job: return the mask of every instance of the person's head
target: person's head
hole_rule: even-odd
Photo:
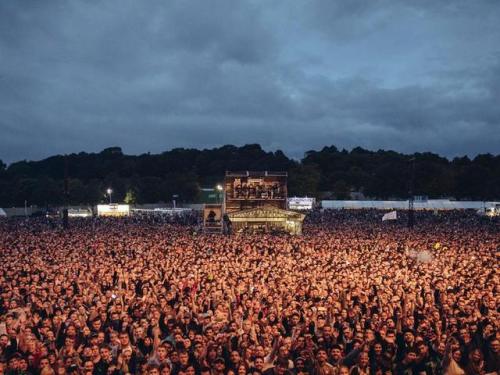
[[[23,357],[22,357],[19,359],[18,366],[19,371],[24,372],[26,372],[28,369],[29,364],[27,359]]]
[[[179,363],[179,352],[175,350],[174,350],[170,353],[169,358],[172,363]]]
[[[110,361],[111,359],[111,351],[109,347],[107,346],[103,346],[99,349],[99,353],[101,357],[104,361]]]
[[[358,364],[361,368],[365,368],[368,366],[369,360],[369,356],[367,352],[364,351],[360,353],[358,357]]]
[[[380,342],[376,342],[373,346],[373,350],[375,354],[376,355],[378,356],[382,354],[383,348],[381,343]]]
[[[256,357],[264,357],[265,355],[265,350],[263,346],[261,345],[256,345],[253,352]]]
[[[83,367],[83,374],[86,375],[92,375],[94,370],[94,365],[93,361],[89,360],[88,360],[84,362]]]
[[[466,343],[468,343],[471,339],[470,333],[468,329],[464,327],[459,330],[460,338]]]
[[[346,339],[351,340],[353,336],[353,331],[349,325],[345,325],[343,329],[343,334]]]
[[[189,355],[187,351],[184,350],[179,352],[179,361],[182,366],[187,366],[189,362]]]
[[[77,332],[75,325],[71,324],[67,327],[65,334],[70,337],[75,337],[76,335],[76,330]]]
[[[160,375],[169,375],[171,374],[171,370],[169,366],[170,365],[164,364],[160,366]]]
[[[345,366],[341,366],[339,369],[339,370],[338,374],[341,375],[349,375],[349,367]]]
[[[294,365],[294,367],[299,371],[303,370],[305,367],[305,359],[301,357],[299,357],[295,360]]]
[[[462,358],[462,353],[460,349],[461,348],[458,348],[452,351],[452,357],[455,362],[460,362]]]
[[[91,357],[92,355],[92,348],[90,346],[86,346],[83,348],[82,355],[83,357],[87,359]]]
[[[74,346],[75,342],[75,338],[70,336],[67,336],[64,341],[64,345],[67,347],[71,347]]]
[[[299,348],[303,348],[305,345],[305,338],[303,336],[299,336],[296,340],[295,343],[295,347]]]
[[[154,365],[149,365],[147,368],[147,375],[160,375],[160,370],[158,366]]]
[[[331,326],[327,325],[326,324],[323,328],[323,337],[328,338],[330,338],[332,336],[333,332],[333,330]]]
[[[240,363],[237,368],[237,375],[246,375],[247,373],[247,369],[244,363]]]
[[[482,361],[483,360],[483,356],[482,351],[476,348],[471,351],[469,355],[470,361],[474,363],[478,363]]]
[[[330,350],[331,358],[336,362],[338,362],[342,357],[342,348],[341,346],[336,344],[337,345],[333,345]]]
[[[375,335],[373,330],[370,329],[366,329],[364,335],[364,340],[368,342],[372,342],[375,338]]]
[[[391,329],[387,331],[385,337],[385,341],[392,344],[393,343],[395,342],[396,336],[395,331]]]
[[[238,364],[240,362],[241,358],[239,352],[235,350],[233,350],[230,355],[230,359],[233,364]]]
[[[122,356],[124,361],[128,363],[131,360],[133,352],[131,348],[128,347],[122,350]]]
[[[264,367],[265,362],[263,357],[261,356],[259,356],[255,358],[254,363],[254,367],[260,371],[262,371]]]
[[[405,357],[405,361],[408,362],[414,362],[417,358],[417,354],[415,350],[408,350]]]
[[[50,367],[46,367],[42,369],[41,368],[40,375],[53,375],[55,374],[54,370]]]
[[[216,358],[213,365],[216,372],[220,373],[224,372],[225,368],[225,362],[223,358],[219,357],[217,358]]]
[[[328,355],[326,349],[322,348],[318,348],[316,352],[316,360],[320,363],[325,363],[328,357]]]
[[[185,375],[195,375],[195,369],[193,365],[189,365],[185,368],[184,373],[185,371]]]
[[[417,345],[418,354],[422,357],[424,357],[428,355],[429,351],[428,345],[423,341],[420,341]]]
[[[39,368],[42,369],[46,367],[49,367],[50,365],[48,357],[42,357],[39,361]]]
[[[404,340],[406,344],[410,344],[414,342],[415,337],[413,331],[409,330],[406,330],[404,333]]]
[[[130,339],[128,334],[124,332],[123,332],[119,334],[119,338],[120,344],[122,347],[127,346],[130,344]]]
[[[207,336],[209,338],[213,337],[214,333],[214,329],[211,327],[207,327],[205,330],[205,336]]]
[[[500,343],[499,339],[495,338],[493,338],[490,342],[490,346],[493,352],[498,354],[500,350]]]
[[[443,355],[444,355],[446,349],[446,345],[444,341],[441,341],[437,346],[436,350],[438,354]]]
[[[152,339],[148,336],[146,337],[145,337],[143,341],[143,345],[147,347],[151,347],[153,344],[153,343]]]
[[[101,331],[99,333],[98,331],[97,338],[97,342],[100,346],[101,345],[105,342],[105,333]]]
[[[9,342],[9,338],[8,335],[4,334],[3,334],[1,335],[0,336],[0,347],[5,347],[7,346]]]
[[[217,347],[214,345],[209,345],[207,349],[207,358],[211,361],[213,361],[217,356]]]
[[[278,356],[280,358],[288,358],[289,356],[289,350],[287,346],[285,345],[283,345],[279,347]]]
[[[290,324],[293,326],[295,326],[299,324],[300,320],[300,315],[297,313],[293,313],[291,316],[290,320]]]
[[[93,330],[96,331],[100,331],[101,327],[102,327],[102,323],[100,319],[98,318],[97,318],[93,320],[91,324]]]
[[[184,340],[181,332],[175,332],[173,336],[174,336],[175,343],[176,342],[184,342]]]
[[[275,373],[278,375],[284,375],[288,369],[288,361],[286,360],[279,360],[276,366],[275,367]]]
[[[157,354],[160,361],[162,361],[166,359],[168,353],[167,349],[164,345],[160,345],[157,350]]]
[[[17,354],[16,354],[10,358],[8,364],[9,369],[16,370],[18,369],[19,365],[19,360],[21,357],[21,355]]]

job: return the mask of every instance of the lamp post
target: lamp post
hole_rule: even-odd
[[[113,203],[112,202],[112,192],[113,192],[111,188],[108,188],[106,191],[109,198],[109,204]]]
[[[221,194],[223,190],[223,188],[221,184],[219,184],[216,186],[217,194],[217,203],[221,203]]]

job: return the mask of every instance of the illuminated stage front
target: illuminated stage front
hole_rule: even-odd
[[[272,232],[287,232],[294,235],[300,235],[302,232],[302,225],[305,215],[297,212],[280,209],[270,206],[262,207],[228,213],[228,217],[232,224],[233,232],[246,231],[271,233]]]

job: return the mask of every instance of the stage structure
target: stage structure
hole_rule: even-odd
[[[223,227],[223,208],[222,204],[205,204],[203,214],[204,232],[209,233],[222,233]]]
[[[225,213],[229,213],[261,207],[267,206],[285,210],[287,205],[287,172],[271,172],[265,171],[255,172],[251,171],[237,172],[230,172],[226,172],[224,187],[224,199]]]
[[[269,206],[265,206],[246,210],[236,211],[228,214],[229,220],[231,221],[234,234],[235,233],[242,232],[273,233],[286,232],[295,235],[300,235],[302,232],[302,223],[306,215],[297,212],[284,210]]]
[[[293,234],[301,234],[304,215],[287,210],[287,172],[253,171],[233,172],[227,171],[225,177],[223,188],[224,193],[223,212],[231,224],[232,232],[246,231],[257,232],[287,232]]]

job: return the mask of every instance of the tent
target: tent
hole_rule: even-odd
[[[404,210],[408,209],[409,201],[385,201],[361,200],[357,201],[347,200],[323,200],[321,203],[322,208],[333,209],[368,209],[366,208],[385,210],[392,210],[396,209],[400,210]],[[470,201],[453,201],[446,199],[437,199],[433,200],[428,200],[423,202],[419,201],[414,201],[414,210],[440,210],[477,209],[493,207],[498,203],[496,202]]]
[[[5,211],[1,208],[0,209],[0,218],[4,218],[8,216],[7,215]]]

